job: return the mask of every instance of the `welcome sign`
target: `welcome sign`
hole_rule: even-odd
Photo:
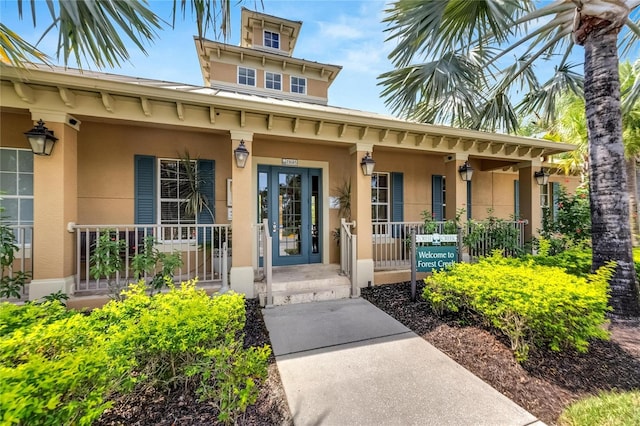
[[[448,266],[451,266],[458,261],[457,247],[453,246],[422,246],[420,247],[416,247],[416,267],[417,272],[429,272],[441,270]]]

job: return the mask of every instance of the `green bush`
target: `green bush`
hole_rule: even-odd
[[[538,265],[557,267],[564,269],[567,273],[582,277],[586,277],[591,273],[592,257],[592,249],[586,248],[575,247],[558,253],[552,256],[548,255],[546,250],[542,250],[538,255],[527,257],[532,260]],[[542,246],[548,243],[542,238],[539,243]]]
[[[44,305],[26,305],[17,309],[4,305],[0,306],[0,318],[12,313],[20,319],[7,328],[0,339],[0,400],[0,424],[40,424],[45,425],[88,424],[97,419],[110,404],[106,397],[123,386],[131,366],[130,362],[122,356],[110,356],[104,349],[108,343],[108,336],[92,331],[87,316],[78,313],[62,314],[57,307]]]
[[[588,188],[582,187],[578,187],[575,194],[568,194],[565,188],[561,186],[556,201],[556,207],[555,211],[548,207],[543,209],[542,227],[541,235],[551,242],[551,249],[550,254],[556,254],[577,245],[579,246],[589,242],[591,237],[591,219]]]
[[[0,305],[0,418],[0,424],[90,424],[111,404],[110,399],[115,393],[134,392],[150,386],[160,390],[177,389],[196,394],[219,409],[219,419],[224,422],[234,422],[239,414],[257,399],[259,381],[266,377],[269,346],[244,349],[242,332],[245,322],[244,298],[240,295],[230,293],[210,298],[191,281],[180,288],[172,287],[168,293],[150,296],[145,285],[140,283],[125,291],[123,301],[112,301],[88,315],[64,310],[58,303],[18,306],[6,304]]]
[[[584,399],[572,404],[563,412],[557,423],[564,426],[599,426],[603,425],[614,426],[631,426],[640,424],[640,391],[633,391],[624,393],[612,392],[603,392],[598,395]]]
[[[508,336],[517,359],[521,361],[526,360],[530,347],[547,347],[556,352],[569,347],[582,352],[587,350],[590,338],[607,338],[608,334],[601,326],[606,320],[608,293],[608,282],[613,272],[614,265],[610,264],[600,269],[597,273],[585,278],[570,275],[560,268],[536,265],[532,260],[507,259],[496,253],[491,257],[483,258],[476,264],[458,263],[449,270],[438,272],[425,279],[426,286],[422,297],[429,302],[436,313],[442,313],[446,311],[457,312],[462,309],[477,313],[487,325],[493,327]]]
[[[551,243],[542,237],[539,241],[539,254],[534,256],[527,256],[527,258],[532,260],[539,265],[560,267],[569,273],[577,276],[584,277],[588,276],[591,272],[592,258],[592,252],[591,248],[578,246],[558,253],[552,256],[549,255],[549,247]],[[640,248],[634,248],[633,255],[635,269],[640,281]]]
[[[487,255],[495,250],[501,250],[504,255],[513,256],[519,256],[524,254],[524,250],[519,241],[524,238],[520,233],[519,228],[513,225],[514,218],[507,220],[501,219],[493,215],[493,210],[488,208],[488,217],[481,221],[469,220],[466,226],[467,230],[466,234],[463,238],[464,245],[468,247],[469,253],[474,258]]]

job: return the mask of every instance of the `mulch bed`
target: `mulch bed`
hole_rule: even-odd
[[[608,326],[613,338],[609,341],[592,341],[588,353],[582,354],[572,351],[557,353],[545,350],[532,351],[527,361],[521,364],[517,363],[510,349],[508,340],[478,325],[474,319],[451,316],[441,318],[432,313],[426,303],[420,299],[424,283],[417,283],[417,302],[410,301],[410,282],[362,289],[362,297],[369,301],[399,321],[489,384],[546,423],[553,424],[566,406],[572,402],[604,390],[625,390],[640,389],[640,323],[626,322],[615,323]]]
[[[609,325],[613,340],[592,342],[588,353],[537,351],[530,353],[529,360],[522,364],[516,362],[506,339],[476,324],[473,318],[461,318],[453,316],[441,318],[432,313],[426,303],[419,299],[423,285],[418,283],[418,301],[410,302],[410,283],[403,283],[363,289],[361,296],[392,316],[489,384],[546,423],[553,425],[564,408],[572,402],[603,390],[623,390],[640,389],[640,323],[618,323]],[[165,394],[150,392],[118,400],[113,408],[104,413],[98,425],[217,425],[217,411],[209,404],[197,402],[196,397],[176,392]],[[269,377],[262,385],[259,399],[239,420],[239,425],[289,425],[293,423],[274,357],[269,358]],[[247,324],[245,328],[245,345],[261,345],[270,343],[257,300],[247,300]]]
[[[150,390],[144,393],[138,393],[117,399],[113,407],[104,412],[97,425],[106,426],[124,425],[141,426],[153,425],[180,426],[206,426],[222,424],[217,420],[218,411],[212,406],[198,401],[196,396],[177,390],[165,393]],[[256,425],[280,425],[284,426],[293,424],[287,401],[274,358],[272,354],[269,359],[268,378],[261,386],[257,403],[248,408],[237,424],[251,426]],[[247,319],[245,329],[245,346],[261,346],[270,342],[257,299],[245,301]]]

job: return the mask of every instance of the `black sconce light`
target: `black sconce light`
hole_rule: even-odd
[[[29,131],[24,133],[29,141],[32,150],[34,154],[42,156],[50,156],[56,141],[59,139],[54,136],[54,132],[46,128],[42,119],[40,119],[36,125]]]
[[[459,167],[458,171],[462,180],[465,181],[471,181],[473,173],[473,169],[467,160],[465,163]]]
[[[249,155],[249,151],[246,149],[245,145],[244,140],[241,140],[239,146],[234,150],[234,154],[236,162],[237,167],[240,168],[244,168]]]
[[[540,171],[535,171],[534,176],[538,185],[543,186],[543,185],[547,185],[549,180],[549,173],[545,171],[545,170],[541,168]]]
[[[362,159],[361,163],[360,163],[362,170],[362,171],[365,176],[371,176],[374,170],[375,165],[375,161],[372,158],[369,152],[367,152],[365,156]]]

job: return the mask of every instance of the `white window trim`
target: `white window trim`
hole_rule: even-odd
[[[262,46],[265,48],[277,51],[281,50],[282,38],[280,33],[279,32],[265,29],[266,30],[263,30],[263,40]],[[266,43],[266,33],[268,32],[272,34],[276,34],[278,37],[278,47],[267,46]]]
[[[30,199],[34,200],[33,192],[31,195],[21,195],[17,194],[13,195],[7,194],[0,194],[0,198],[18,200],[18,210],[20,207],[20,200]],[[22,226],[32,226],[32,231],[31,238],[33,238],[33,234],[34,218],[32,218],[31,223],[23,223],[19,217],[14,221],[11,222],[16,222],[18,223],[13,223],[9,226],[16,226],[20,227]],[[21,242],[19,238],[19,233],[14,230],[14,234],[18,242],[18,246],[26,249],[30,249],[32,243]],[[31,152],[30,149],[17,148],[9,147],[0,147],[0,149],[5,150]],[[19,170],[14,171],[16,172],[11,172],[7,171],[5,172],[11,173],[15,173],[16,175],[20,173],[31,173],[35,178],[35,171],[29,172],[23,172]],[[31,257],[30,253],[27,253],[29,258]],[[19,210],[18,215],[20,216],[20,210]]]
[[[237,71],[237,84],[241,86],[242,87],[257,87],[257,73],[255,68],[251,68],[242,66],[238,66]],[[254,71],[253,72],[254,85],[249,84],[245,84],[240,82],[240,70],[242,69]]]
[[[379,202],[375,203],[371,202],[372,206],[386,205],[387,211],[387,218],[386,222],[374,222],[372,216],[372,225],[390,223],[391,203],[391,196],[392,198],[391,189],[391,172],[374,172],[374,174],[379,175],[387,175],[387,188],[386,186],[387,194],[387,200],[384,204]],[[390,227],[387,225],[387,232],[383,233],[379,233],[373,234],[374,238],[390,237],[392,235],[389,231]],[[380,242],[380,240],[377,241]]]
[[[162,230],[165,227],[169,227],[173,226],[178,227],[185,227],[198,225],[198,215],[195,215],[195,223],[184,223],[174,224],[162,223],[162,202],[164,201],[171,200],[180,202],[183,199],[175,198],[163,198],[161,191],[161,167],[162,161],[177,161],[178,163],[182,160],[178,158],[160,157],[157,160],[157,170],[158,170],[156,178],[157,202],[157,219],[156,221],[159,226],[159,231],[157,234],[161,236],[157,239],[159,242],[174,243],[192,242],[195,237],[193,236],[186,238],[164,238]],[[190,160],[193,162],[197,164],[197,160]]]
[[[265,89],[272,91],[277,91],[281,92],[282,91],[283,81],[283,77],[281,73],[278,73],[264,70],[264,85]],[[275,76],[277,76],[276,75],[280,77],[280,82],[279,80],[280,87],[279,89],[267,87],[267,74],[271,74]]]
[[[294,75],[290,76],[290,93],[294,93],[300,95],[307,95],[308,79],[305,77],[292,76]],[[293,88],[293,78],[295,78],[299,80],[304,80],[304,92],[294,92],[292,88]]]

